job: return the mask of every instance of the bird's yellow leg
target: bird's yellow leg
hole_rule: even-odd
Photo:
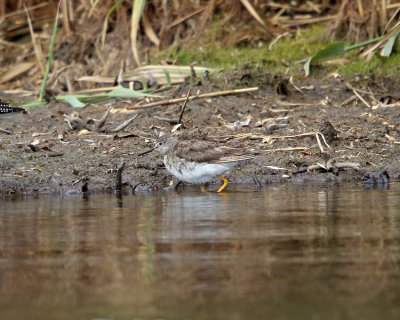
[[[221,187],[219,188],[217,192],[219,193],[220,192],[225,188],[229,181],[227,181],[229,180],[219,175],[216,176],[223,181],[223,183]]]
[[[201,184],[201,192],[204,193],[205,191],[205,189],[204,184]]]

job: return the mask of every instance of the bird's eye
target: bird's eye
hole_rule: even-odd
[[[161,142],[158,143],[159,147],[160,146],[164,144]]]

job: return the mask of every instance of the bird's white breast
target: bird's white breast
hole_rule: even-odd
[[[175,156],[167,155],[164,158],[164,163],[168,171],[175,176],[180,180],[189,183],[200,184],[212,181],[216,176],[222,174],[232,168],[237,164],[236,162],[224,163],[217,164],[205,163],[201,163],[186,161]]]

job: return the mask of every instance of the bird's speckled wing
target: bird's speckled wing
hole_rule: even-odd
[[[219,163],[224,163],[237,161],[241,161],[253,158],[253,156],[249,155],[244,155],[240,154],[238,149],[231,148],[225,147],[216,147],[206,142],[193,140],[193,141],[186,140],[188,141],[180,141],[175,147],[175,151],[177,156],[188,161],[200,162]]]
[[[210,162],[213,163],[226,163],[240,161],[249,160],[254,158],[254,156],[249,154],[238,154],[234,153],[221,157],[220,159]]]

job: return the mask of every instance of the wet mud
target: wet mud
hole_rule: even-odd
[[[102,104],[90,105],[82,109],[75,109],[65,104],[54,101],[45,107],[29,109],[26,113],[0,116],[0,128],[10,133],[0,132],[0,195],[46,193],[66,195],[87,191],[91,192],[114,191],[117,181],[117,170],[125,163],[121,177],[122,189],[127,192],[146,192],[166,187],[177,181],[164,168],[162,155],[155,152],[142,156],[137,155],[152,146],[159,132],[173,132],[183,139],[204,139],[220,145],[240,148],[256,155],[255,159],[239,165],[226,174],[231,183],[246,184],[255,184],[255,176],[261,184],[312,181],[322,182],[331,181],[366,181],[365,175],[377,176],[386,169],[390,181],[399,179],[400,116],[399,99],[395,94],[400,83],[397,79],[376,79],[371,76],[359,76],[349,80],[332,77],[317,79],[294,80],[272,76],[260,70],[256,75],[243,76],[241,72],[220,74],[209,80],[189,81],[178,88],[160,93],[165,99],[185,97],[190,88],[192,94],[258,86],[258,91],[189,101],[183,114],[182,125],[177,126],[182,104],[165,105],[146,109],[135,109],[139,101],[114,101]],[[81,120],[76,127],[64,120],[75,111]],[[123,130],[116,132],[111,131],[136,114],[136,118]],[[98,122],[111,105],[113,109],[100,129]],[[220,182],[216,178],[215,183],[208,186],[208,190],[216,190]],[[2,94],[2,100],[13,99]]]

